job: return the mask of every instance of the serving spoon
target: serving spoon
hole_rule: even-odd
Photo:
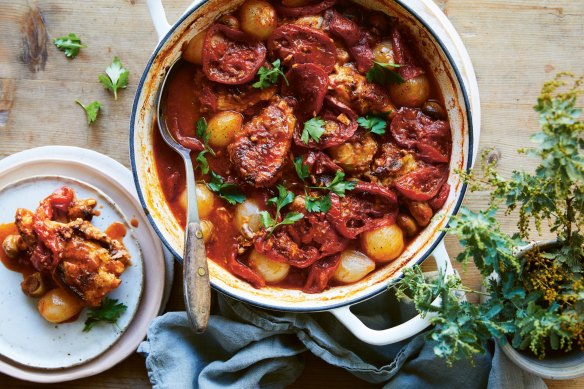
[[[174,62],[167,71],[157,95],[157,120],[159,131],[165,142],[182,157],[185,165],[187,196],[187,216],[185,232],[185,240],[183,258],[183,277],[184,299],[187,313],[191,324],[197,333],[203,333],[207,327],[210,311],[210,284],[206,252],[203,239],[203,234],[200,221],[196,196],[194,169],[192,163],[189,149],[178,143],[170,132],[166,121],[165,106],[165,86],[170,77],[177,62]]]

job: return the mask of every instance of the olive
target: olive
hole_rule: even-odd
[[[417,225],[414,219],[410,216],[403,214],[399,214],[397,218],[396,222],[398,225],[403,231],[406,236],[411,237],[415,235],[417,233],[418,229]]]
[[[429,101],[425,102],[422,108],[423,113],[436,120],[441,119],[445,119],[446,115],[444,110],[440,104],[437,101],[433,100],[427,100]]]

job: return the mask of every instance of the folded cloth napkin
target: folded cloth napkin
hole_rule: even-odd
[[[466,361],[460,361],[449,367],[433,354],[433,343],[422,334],[397,344],[386,346],[372,346],[357,339],[329,313],[298,314],[262,310],[218,294],[213,294],[214,304],[207,332],[200,336],[193,332],[185,312],[172,312],[153,320],[146,338],[137,351],[145,356],[149,378],[154,388],[282,388],[294,382],[303,371],[303,353],[308,350],[328,363],[342,368],[368,383],[382,384],[388,389],[427,388],[547,388],[542,380],[524,372],[514,365],[494,346],[493,351],[476,357],[472,365]],[[412,305],[398,301],[390,291],[354,307],[353,311],[371,328],[382,329],[398,324],[412,317],[416,313]]]

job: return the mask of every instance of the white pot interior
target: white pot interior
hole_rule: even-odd
[[[155,97],[166,68],[180,57],[183,44],[209,25],[221,14],[235,9],[242,1],[227,2],[223,0],[210,0],[194,11],[185,15],[161,42],[145,71],[137,91],[131,126],[131,156],[139,193],[151,220],[160,237],[176,256],[180,256],[183,250],[184,233],[164,199],[157,174],[153,152],[153,121],[155,117]],[[399,258],[355,284],[332,288],[320,294],[306,294],[301,291],[271,287],[256,289],[236,277],[210,259],[209,268],[213,287],[231,296],[259,306],[280,310],[309,311],[319,311],[357,302],[384,290],[389,283],[400,276],[402,268],[419,263],[428,256],[442,234],[441,230],[446,226],[447,216],[455,212],[462,199],[463,185],[458,175],[451,173],[448,181],[451,186],[451,192],[447,202],[441,211],[435,215],[431,223],[407,248]],[[437,80],[444,98],[453,134],[451,170],[468,168],[472,150],[470,122],[465,98],[456,73],[439,43],[419,20],[398,3],[388,0],[366,0],[357,2],[369,8],[379,10],[399,18],[420,45],[421,54],[429,65]]]

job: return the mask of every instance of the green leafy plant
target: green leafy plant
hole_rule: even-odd
[[[392,63],[382,63],[377,61],[373,61],[373,66],[366,74],[367,81],[381,85],[386,85],[390,83],[396,84],[400,84],[404,82],[403,77],[399,73],[393,70],[400,67],[400,65]]]
[[[582,133],[584,129],[584,122],[580,119],[581,111],[577,106],[578,98],[582,93],[582,78],[576,79],[570,86],[565,79],[571,76],[564,73],[544,85],[535,109],[539,115],[541,131],[531,138],[538,146],[520,152],[541,160],[534,173],[514,171],[508,179],[497,174],[494,163],[488,163],[487,153],[483,154],[483,174],[459,172],[472,190],[492,190],[488,210],[475,212],[463,207],[459,214],[451,219],[448,231],[458,237],[463,250],[455,260],[466,264],[473,261],[485,279],[484,292],[470,290],[463,285],[458,277],[441,275],[434,281],[427,281],[418,267],[404,270],[404,277],[396,285],[398,296],[411,295],[417,308],[422,315],[435,314],[430,320],[435,326],[428,335],[435,343],[434,352],[449,363],[464,357],[471,359],[474,354],[485,352],[489,339],[494,338],[501,342],[510,342],[515,349],[530,351],[542,359],[549,350],[568,351],[578,347],[584,350],[584,164]],[[538,236],[543,232],[544,222],[558,239],[552,248],[539,249],[537,245],[519,258],[512,250],[533,237],[532,224]],[[502,206],[507,215],[518,210],[518,233],[510,236],[502,232],[495,213]],[[487,298],[480,304],[470,304],[460,297],[461,292],[485,294]],[[443,300],[440,306],[430,304],[438,296]]]
[[[232,205],[244,202],[246,198],[237,185],[230,183],[226,183],[224,179],[213,171],[211,171],[211,181],[207,183],[208,188],[212,191]]]
[[[90,309],[88,313],[88,316],[84,324],[83,332],[88,332],[96,325],[102,322],[109,323],[117,325],[117,321],[127,309],[126,305],[118,302],[118,300],[105,297],[99,307]]]
[[[299,212],[288,212],[281,220],[281,211],[284,206],[291,204],[294,200],[294,194],[286,189],[283,185],[277,185],[278,192],[278,196],[268,200],[268,204],[276,206],[276,211],[274,219],[267,210],[260,212],[262,223],[265,228],[271,235],[277,227],[281,225],[290,225],[300,220],[305,216]]]
[[[88,125],[96,121],[97,119],[98,114],[102,106],[101,102],[95,101],[87,105],[82,104],[79,100],[74,101],[83,108],[86,114],[87,120]]]
[[[59,50],[63,52],[69,58],[75,58],[78,54],[81,48],[87,47],[83,45],[79,37],[77,37],[75,33],[71,33],[66,36],[61,37],[54,39],[53,43]]]
[[[116,55],[111,64],[106,69],[105,74],[100,74],[98,78],[101,84],[107,89],[111,91],[114,95],[114,99],[117,100],[117,93],[118,89],[125,89],[128,83],[129,71],[123,67],[122,63]]]
[[[285,75],[281,69],[281,63],[279,59],[275,61],[271,63],[272,67],[270,68],[262,66],[258,71],[259,80],[252,85],[254,88],[261,89],[265,89],[275,84],[280,76],[284,79],[286,85],[290,85]]]

